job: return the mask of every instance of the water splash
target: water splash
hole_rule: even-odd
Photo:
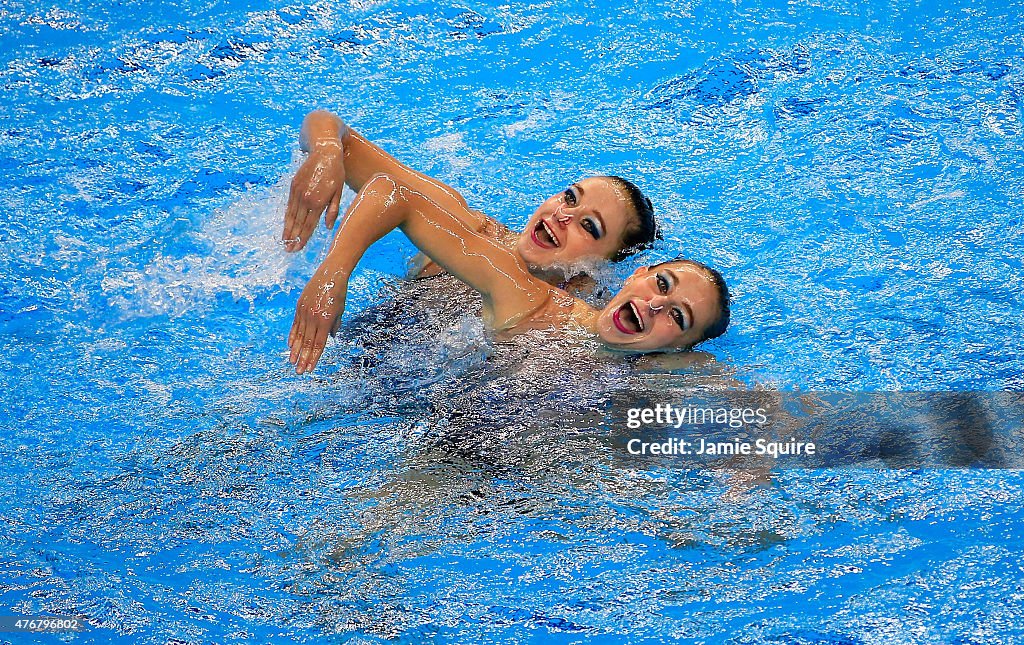
[[[218,210],[197,230],[185,233],[186,239],[173,241],[144,267],[105,277],[102,282],[103,291],[123,317],[168,315],[174,317],[208,311],[224,298],[247,302],[250,308],[281,293],[289,293],[295,286],[295,281],[288,278],[294,267],[309,268],[308,254],[288,254],[281,243],[280,237],[287,197],[286,185],[283,179],[271,190],[254,190],[226,208]]]

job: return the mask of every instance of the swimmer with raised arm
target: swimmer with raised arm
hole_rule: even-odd
[[[723,333],[729,321],[729,294],[721,274],[699,263],[683,260],[638,269],[605,308],[597,309],[532,275],[517,254],[472,227],[465,212],[452,212],[452,208],[468,209],[458,204],[440,204],[433,198],[435,187],[428,179],[377,174],[364,184],[344,218],[329,253],[301,294],[289,336],[290,359],[299,374],[314,370],[331,332],[336,328],[343,312],[349,279],[360,258],[371,245],[391,230],[399,227],[420,250],[482,295],[484,321],[490,329],[511,335],[539,328],[562,328],[590,335],[612,349],[641,352],[686,348]],[[569,204],[570,194],[555,198],[552,211],[563,214]]]
[[[520,258],[522,264],[537,275],[555,282],[566,277],[551,269],[571,265],[587,259],[621,260],[654,241],[656,230],[652,204],[633,183],[619,177],[590,177],[574,184],[561,193],[546,200],[538,207],[522,232],[515,233],[496,220],[470,208],[462,195],[448,185],[410,169],[350,128],[339,117],[324,111],[314,111],[305,117],[300,134],[300,147],[309,154],[292,181],[282,237],[287,251],[297,251],[306,244],[326,210],[325,224],[332,228],[338,216],[343,187],[347,185],[357,192],[373,176],[384,172],[399,181],[414,182],[420,192],[464,223],[467,227],[509,249]],[[420,273],[428,275],[438,272],[439,268],[428,261]]]

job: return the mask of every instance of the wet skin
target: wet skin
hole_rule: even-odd
[[[421,189],[441,207],[459,215],[468,226],[508,246],[533,270],[560,268],[585,260],[612,258],[620,248],[626,228],[635,225],[635,216],[626,196],[613,181],[602,177],[591,177],[578,182],[543,202],[530,219],[522,233],[510,233],[492,218],[469,208],[464,198],[453,188],[406,166],[358,133],[350,129],[335,115],[319,110],[306,115],[300,134],[300,147],[309,154],[293,179],[286,211],[282,240],[287,251],[296,251],[304,247],[326,209],[325,223],[330,229],[337,220],[342,190],[346,184],[357,193],[375,174],[386,173]],[[426,273],[437,273],[440,267],[433,266]]]
[[[624,193],[610,180],[600,177],[591,177],[575,183],[562,192],[547,199],[540,205],[516,239],[514,250],[530,267],[564,266],[588,258],[610,259],[620,250],[625,233],[633,218],[632,209]]]
[[[599,314],[593,329],[601,339],[612,348],[630,351],[641,351],[677,347],[691,347],[702,339],[705,331],[718,320],[721,305],[717,288],[706,271],[700,267],[685,261],[680,261],[652,267],[641,267],[627,280],[622,289]]]
[[[349,276],[366,250],[389,231],[399,227],[417,247],[483,296],[483,319],[493,330],[517,333],[539,326],[582,327],[616,350],[637,351],[688,347],[698,342],[717,314],[717,289],[703,269],[682,261],[637,270],[609,306],[600,311],[533,276],[514,252],[470,227],[465,220],[433,201],[421,182],[414,185],[382,173],[364,185],[342,223],[330,252],[300,296],[289,337],[290,359],[300,373],[312,370],[321,356],[330,330],[334,329],[343,311]]]

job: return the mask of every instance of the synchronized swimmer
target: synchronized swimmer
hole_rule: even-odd
[[[696,261],[678,260],[637,269],[604,309],[597,309],[531,273],[585,258],[619,259],[654,238],[653,208],[636,186],[618,177],[590,177],[542,203],[523,232],[516,235],[467,205],[462,196],[444,184],[408,169],[327,113],[315,112],[305,120],[300,142],[311,154],[293,181],[283,236],[290,251],[303,247],[326,208],[328,227],[337,219],[342,187],[346,183],[359,192],[343,219],[329,252],[301,294],[289,337],[290,359],[299,374],[314,369],[344,310],[348,281],[364,252],[384,235],[397,227],[429,258],[482,295],[484,323],[499,333],[514,334],[537,328],[564,328],[596,337],[608,348],[637,352],[688,348],[724,332],[729,320],[729,293],[720,273]]]

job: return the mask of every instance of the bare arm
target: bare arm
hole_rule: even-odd
[[[282,238],[290,251],[301,249],[311,236],[322,213],[326,210],[325,224],[332,228],[337,218],[343,185],[348,184],[357,193],[374,175],[387,174],[399,180],[419,186],[421,191],[442,207],[447,209],[472,228],[479,230],[483,227],[486,217],[469,209],[465,199],[450,186],[409,168],[358,133],[345,126],[341,119],[329,112],[318,110],[307,115],[303,122],[299,138],[300,148],[309,154],[292,182]]]
[[[343,312],[348,280],[359,260],[368,248],[389,231],[399,227],[419,249],[434,258],[447,270],[483,295],[485,320],[493,327],[508,328],[546,303],[548,286],[530,274],[513,253],[493,240],[475,231],[460,217],[432,199],[421,182],[407,182],[388,175],[376,175],[365,183],[345,216],[329,253],[300,296],[289,339],[290,359],[300,374],[312,370],[320,358],[328,336]]]

